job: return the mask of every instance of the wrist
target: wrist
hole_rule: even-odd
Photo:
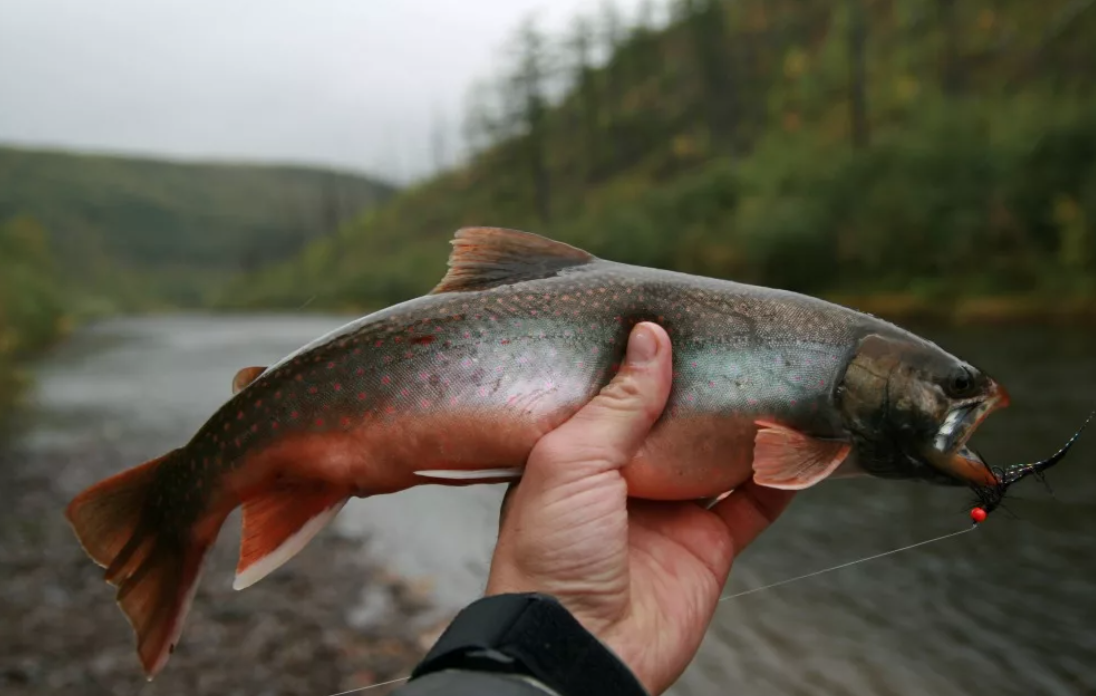
[[[444,669],[466,669],[501,672],[532,677],[562,696],[596,693],[608,696],[647,696],[647,692],[633,672],[614,650],[601,641],[555,598],[540,593],[494,595],[477,601],[461,611],[412,675],[413,679]]]

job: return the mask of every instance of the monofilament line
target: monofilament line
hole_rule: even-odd
[[[344,696],[351,694],[373,689],[398,683],[408,680],[409,676],[400,678],[380,683],[369,685],[329,695],[332,696]]]
[[[722,597],[717,601],[721,602],[781,586],[859,564],[948,539],[971,531],[976,527],[972,526],[961,530],[870,556],[862,558],[810,573],[734,594]],[[405,677],[329,695],[332,696],[343,696],[406,681],[409,677]]]
[[[972,531],[975,527],[971,526],[962,530],[919,542],[909,545],[870,556],[781,581],[760,587],[721,597],[719,602],[748,595],[824,574],[872,560],[895,554],[915,548],[940,541]]]

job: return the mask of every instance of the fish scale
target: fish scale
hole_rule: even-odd
[[[656,322],[673,341],[673,383],[666,407],[635,458],[620,469],[632,497],[678,500],[716,496],[749,480],[774,487],[807,488],[837,471],[901,474],[907,477],[985,479],[959,450],[972,425],[994,406],[995,382],[980,380],[985,409],[952,413],[947,452],[916,454],[936,433],[952,402],[936,399],[924,374],[972,369],[922,338],[868,315],[800,294],[596,259],[584,251],[528,233],[490,228],[458,231],[448,275],[432,293],[368,315],[310,343],[270,367],[242,369],[232,384],[237,391],[183,447],[98,484],[77,496],[66,511],[79,539],[119,589],[119,602],[137,632],[139,656],[149,676],[161,669],[178,638],[205,552],[229,512],[243,504],[243,534],[236,586],[246,587],[290,559],[349,499],[393,492],[424,483],[464,484],[507,480],[518,475],[535,442],[590,400],[620,368],[629,334],[638,322]],[[909,398],[890,404],[891,382],[881,389],[879,379],[901,381],[893,390]],[[919,439],[894,449],[912,431]],[[879,409],[905,407],[899,416]]]

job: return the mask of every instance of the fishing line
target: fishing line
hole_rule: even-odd
[[[721,602],[770,589],[797,581],[814,577],[837,570],[891,555],[967,533],[976,528],[972,526],[961,530],[909,545],[820,570],[760,587],[721,597],[718,601]]]
[[[774,588],[866,562],[892,555],[961,535],[969,532],[977,527],[973,526],[964,529],[873,555],[767,585],[760,587],[721,597],[717,603]],[[404,677],[397,679],[328,695],[331,696],[343,696],[406,681],[410,677]]]
[[[329,696],[345,696],[350,694],[399,683],[409,679],[409,676],[396,679],[363,687],[357,688],[333,694]]]

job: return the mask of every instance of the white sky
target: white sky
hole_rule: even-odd
[[[447,150],[456,151],[467,90],[474,80],[490,76],[508,37],[525,17],[533,12],[554,35],[581,12],[596,14],[601,6],[598,0],[147,0],[0,0],[0,143],[185,157],[303,162],[353,168],[405,180],[431,169],[430,133],[435,112],[448,124]],[[640,0],[615,0],[627,17],[634,16]]]

